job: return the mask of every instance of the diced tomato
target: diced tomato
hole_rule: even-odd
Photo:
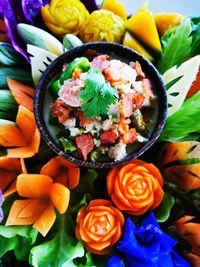
[[[107,55],[101,55],[96,57],[92,60],[91,65],[91,67],[96,69],[104,71],[104,70],[110,66],[110,64],[108,60],[106,60],[110,57]]]
[[[72,76],[73,79],[76,79],[80,77],[80,73],[81,75],[83,71],[82,70],[82,69],[75,68],[73,71]]]
[[[90,119],[90,120],[85,117],[83,112],[81,111],[77,111],[76,114],[77,117],[80,121],[80,126],[86,126],[90,124],[94,121],[94,119]]]
[[[54,103],[51,114],[52,117],[57,117],[59,122],[59,123],[63,123],[64,122],[68,119],[70,111],[71,110],[67,108],[62,106],[62,103],[58,100],[57,99]]]
[[[86,161],[87,159],[88,154],[92,151],[94,147],[94,143],[92,138],[90,134],[88,133],[86,134],[85,134],[78,136],[75,138],[77,147],[79,148],[82,154],[84,160]]]
[[[133,66],[135,68],[137,75],[138,75],[143,78],[145,78],[145,75],[143,71],[142,70],[141,65],[137,60]]]
[[[111,130],[110,130],[103,132],[100,136],[101,142],[106,145],[113,144],[114,144],[117,138],[117,135]]]
[[[121,106],[120,105],[122,115],[125,117],[130,117],[132,113],[133,103],[133,94],[131,93],[127,93],[129,94],[126,94],[122,97]]]
[[[122,136],[122,139],[123,143],[127,144],[131,144],[132,143],[136,140],[137,136],[137,132],[136,132],[135,128],[130,128],[132,129],[128,129],[130,130]]]
[[[142,81],[142,85],[144,92],[145,95],[150,97],[153,98],[154,98],[154,96],[153,92],[151,88],[151,84],[149,79],[143,79]]]
[[[144,95],[143,95],[139,93],[135,93],[133,96],[132,101],[132,103],[135,109],[139,109],[143,104],[145,99]]]

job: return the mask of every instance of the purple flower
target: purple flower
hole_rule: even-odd
[[[173,248],[177,242],[169,236],[163,232],[157,222],[153,213],[150,213],[148,217],[141,223],[140,227],[136,227],[130,218],[127,218],[124,231],[123,237],[120,241],[117,247],[118,254],[111,257],[108,263],[108,267],[112,267],[116,266],[121,267],[164,267],[188,267],[191,265],[175,252]]]
[[[3,212],[1,206],[3,202],[3,198],[1,188],[0,190],[0,223],[3,219]]]

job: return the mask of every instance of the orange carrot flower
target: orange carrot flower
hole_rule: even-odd
[[[55,157],[45,164],[41,169],[40,174],[27,174],[26,168],[23,161],[21,161],[23,174],[18,175],[17,179],[16,188],[19,196],[27,198],[22,200],[16,200],[12,206],[7,220],[6,225],[32,225],[36,229],[44,236],[47,234],[55,221],[56,215],[54,208],[56,208],[60,214],[65,213],[68,207],[70,195],[69,189],[72,189],[76,187],[79,181],[80,175],[80,169],[73,164],[59,157]]]
[[[186,255],[189,256],[189,258],[192,254],[196,255],[200,263],[200,223],[195,222],[191,221],[195,218],[193,217],[188,215],[188,216],[181,217],[180,219],[175,222],[175,224],[177,232],[180,236],[188,241],[192,247],[191,253]],[[193,257],[191,258],[196,258],[194,257]]]
[[[16,179],[19,174],[22,173],[22,169],[20,161],[18,159],[5,157],[0,157],[0,189],[2,190],[4,197],[5,197],[16,191]]]
[[[16,123],[6,122],[2,125],[0,125],[0,146],[3,146],[7,148],[7,156],[11,158],[28,158],[34,156],[38,152],[40,143],[40,135],[39,131],[36,126],[34,115],[33,113],[23,106],[20,105],[17,114]]]
[[[124,224],[124,218],[122,214],[119,210],[112,206],[112,204],[109,200],[97,199],[91,201],[88,206],[83,207],[79,212],[77,216],[75,233],[77,238],[84,243],[87,251],[97,254],[101,255],[106,254],[110,252],[114,244],[120,239],[122,232],[122,227]]]
[[[157,207],[161,203],[164,193],[162,189],[163,184],[163,180],[159,170],[152,164],[146,163],[140,160],[135,160],[130,163],[128,163],[121,167],[114,167],[109,173],[107,177],[107,189],[110,196],[113,202],[118,209],[126,212],[133,215],[139,215],[144,214],[147,210],[151,210]]]

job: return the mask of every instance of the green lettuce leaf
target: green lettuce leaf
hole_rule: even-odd
[[[164,129],[159,139],[159,140],[164,141],[169,141],[173,142],[175,140],[177,141],[182,140],[192,134],[196,133],[200,133],[200,119],[199,121],[200,115],[200,92],[198,92],[190,98],[185,101],[179,110],[169,117],[168,118],[164,127]]]
[[[192,17],[191,19],[192,23],[192,33],[191,35],[193,39],[192,38],[191,52],[191,56],[194,56],[200,53],[200,16],[196,17]]]
[[[31,248],[35,242],[38,234],[38,232],[30,226],[4,226],[0,225],[0,257],[1,257],[6,254],[6,252],[13,250],[14,250],[15,257],[19,260],[26,260],[28,259]]]
[[[167,70],[176,65],[178,65],[178,66],[190,57],[191,51],[192,37],[190,37],[192,30],[191,23],[190,19],[187,19],[180,25],[167,32],[162,38],[161,41],[163,45],[163,52],[159,61],[157,67],[160,73],[164,73]]]
[[[9,66],[25,65],[26,63],[25,59],[14,49],[12,45],[8,44],[9,43],[0,42],[0,65]]]
[[[156,219],[159,223],[167,221],[168,217],[169,218],[171,210],[175,202],[175,201],[172,195],[167,192],[165,192],[163,199],[161,203],[154,211],[154,213],[156,217]]]

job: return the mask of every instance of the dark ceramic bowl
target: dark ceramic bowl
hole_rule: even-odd
[[[40,80],[37,86],[34,102],[34,111],[37,125],[43,139],[50,148],[58,155],[75,163],[80,166],[92,168],[110,168],[130,161],[140,156],[152,146],[161,133],[165,122],[167,110],[167,101],[166,92],[161,78],[158,72],[154,66],[142,56],[133,51],[133,50],[118,44],[108,43],[88,43],[70,50],[60,56],[47,67]],[[51,101],[47,89],[51,81],[58,78],[62,71],[61,70],[64,63],[68,63],[77,57],[83,56],[88,49],[95,50],[101,54],[108,54],[112,58],[116,58],[127,63],[134,61],[138,61],[141,65],[144,72],[151,82],[153,86],[157,101],[156,103],[157,107],[157,113],[155,121],[155,125],[148,141],[141,146],[135,151],[130,153],[126,157],[119,161],[92,162],[79,159],[72,156],[64,152],[61,146],[56,141],[55,135],[56,129],[49,126],[46,117]]]

